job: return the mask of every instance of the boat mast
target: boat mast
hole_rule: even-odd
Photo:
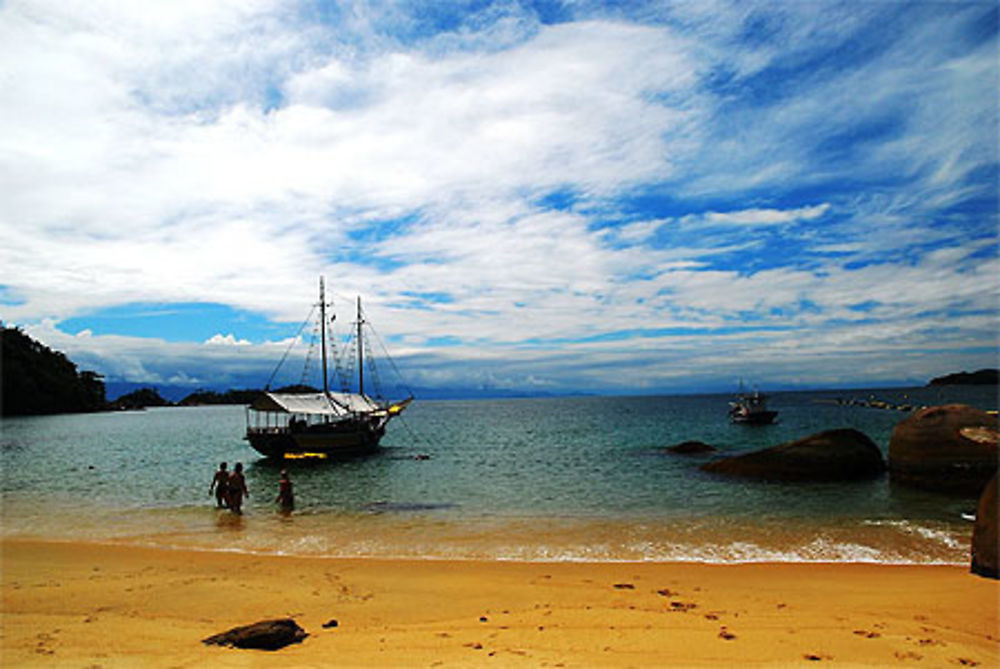
[[[320,278],[320,307],[321,329],[322,362],[323,372],[323,386],[324,396],[329,396],[328,385],[327,362],[326,329],[326,307],[324,285],[324,280],[322,276]]]
[[[364,394],[364,378],[363,355],[362,324],[363,325],[361,306],[361,299],[359,295],[357,298],[357,337],[358,359],[359,383],[359,394]]]

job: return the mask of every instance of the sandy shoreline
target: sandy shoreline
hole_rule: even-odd
[[[642,666],[768,663],[790,664],[832,661],[869,665],[998,666],[1000,583],[969,575],[967,567],[836,564],[535,563],[280,557],[70,543],[6,540],[2,544],[2,665],[7,666],[464,666],[486,664],[501,666]],[[273,653],[204,646],[200,639],[237,625],[284,616],[294,617],[311,635],[302,643]],[[336,628],[322,628],[331,619],[338,620]]]

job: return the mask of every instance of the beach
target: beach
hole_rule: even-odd
[[[84,542],[7,539],[2,543],[3,666],[479,666],[679,666],[757,664],[789,665],[831,661],[855,665],[998,666],[1000,582],[969,575],[967,567],[951,565],[807,564],[796,563],[712,564],[643,562],[548,562],[304,557],[170,549]],[[291,616],[310,634],[303,642],[274,652],[202,645],[200,640],[234,626]]]
[[[388,666],[687,666],[798,665],[832,661],[846,665],[999,666],[1000,583],[969,574],[972,499],[901,487],[885,476],[858,482],[746,482],[711,476],[699,468],[706,461],[775,444],[837,425],[859,428],[885,450],[896,414],[825,402],[826,393],[792,393],[775,398],[782,422],[750,431],[718,419],[722,397],[583,398],[420,403],[408,414],[409,430],[387,434],[382,450],[372,457],[329,463],[253,460],[242,440],[243,407],[168,408],[139,412],[4,419],[0,536],[3,667]],[[201,640],[240,625],[291,617],[310,635],[303,642],[272,652],[203,645]],[[242,516],[217,508],[207,488],[218,462],[245,462],[250,495]],[[676,456],[663,447],[692,437],[718,445],[717,454]],[[296,511],[283,514],[273,501],[283,468],[295,483]]]

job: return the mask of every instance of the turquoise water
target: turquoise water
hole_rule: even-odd
[[[849,561],[965,563],[971,526],[960,517],[975,501],[898,488],[885,479],[853,484],[784,484],[726,480],[700,472],[697,467],[711,457],[663,454],[662,448],[691,438],[714,444],[723,456],[765,447],[827,429],[847,426],[861,430],[883,448],[904,413],[823,403],[824,398],[876,396],[887,401],[926,404],[959,401],[990,409],[996,405],[995,388],[956,388],[776,394],[770,404],[780,412],[778,425],[758,427],[729,424],[725,396],[579,398],[416,402],[389,429],[378,455],[341,463],[291,461],[278,465],[263,460],[241,439],[246,420],[243,407],[165,408],[136,412],[6,419],[0,437],[2,458],[3,532],[5,536],[77,539],[271,553],[552,560]],[[207,490],[214,470],[221,460],[245,462],[250,493],[242,518],[215,509]],[[298,507],[291,516],[280,515],[273,503],[281,466],[292,473]]]

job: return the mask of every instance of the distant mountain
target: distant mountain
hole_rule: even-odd
[[[165,399],[171,402],[178,402],[188,395],[192,393],[192,386],[179,386],[167,384],[158,384],[129,382],[109,380],[107,383],[107,396],[111,401],[124,395],[146,388],[153,388]]]
[[[411,389],[417,400],[503,399],[554,398],[584,396],[592,394],[584,392],[567,392],[555,393],[546,391],[493,388],[461,387],[419,387],[408,389],[392,389],[386,394],[392,397],[405,397]]]
[[[321,393],[320,389],[314,387],[309,385],[299,384],[293,384],[269,391],[276,393],[285,393],[289,394],[304,393],[306,394],[311,393]]]
[[[106,409],[105,385],[100,375],[92,371],[78,371],[77,366],[62,353],[52,350],[30,337],[18,328],[9,328],[0,324],[0,337],[2,344],[0,355],[0,375],[2,379],[2,393],[0,397],[0,416],[92,412]]]
[[[143,388],[121,396],[111,403],[112,408],[120,410],[129,410],[142,409],[148,407],[156,407],[169,406],[172,404],[165,399],[153,388]]]
[[[222,405],[247,405],[251,403],[259,396],[262,391],[258,390],[237,390],[231,389],[224,392],[219,392],[208,390],[202,390],[189,394],[177,403],[181,406]]]
[[[107,384],[109,397],[116,398],[148,387],[156,390],[163,398],[180,406],[227,404],[245,405],[250,403],[262,389],[237,389],[215,386],[204,387],[194,390],[189,386],[178,386],[166,384],[144,384],[112,381]],[[544,391],[465,387],[421,387],[409,388],[398,386],[389,386],[381,389],[381,397],[401,399],[412,393],[419,400],[498,399],[540,398],[553,397],[582,396],[594,394],[583,392],[565,392],[553,393]],[[307,385],[291,385],[270,390],[279,393],[319,393],[320,389]],[[331,387],[332,391],[340,391],[341,387]]]
[[[986,368],[971,373],[967,372],[962,372],[950,374],[932,379],[927,385],[932,386],[959,385],[1000,385],[1000,370]]]

